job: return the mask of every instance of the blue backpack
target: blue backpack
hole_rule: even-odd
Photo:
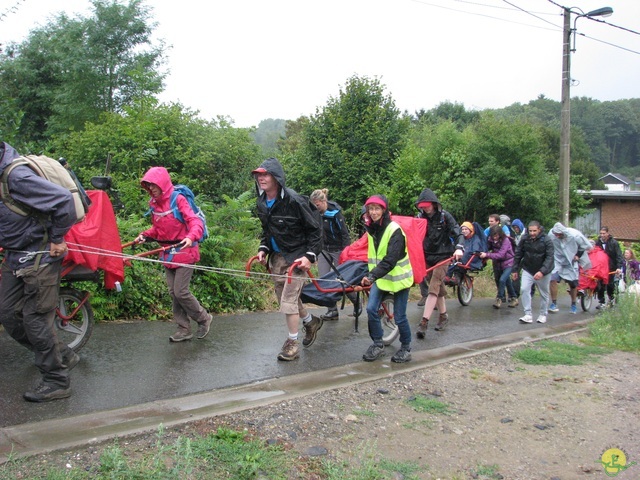
[[[182,214],[179,210],[177,204],[177,197],[180,193],[187,199],[190,206],[195,214],[201,221],[203,225],[203,233],[201,237],[198,241],[200,243],[207,239],[209,236],[205,214],[195,201],[195,196],[191,189],[185,185],[178,184],[174,186],[174,190],[170,199],[170,207],[173,212],[174,217],[184,224],[185,222]]]
[[[188,186],[178,184],[174,186],[174,190],[170,198],[170,210],[166,212],[155,212],[151,207],[144,216],[152,214],[163,216],[171,212],[178,221],[185,224],[184,218],[177,205],[177,198],[179,194],[183,195],[187,200],[191,208],[195,214],[201,221],[203,225],[203,233],[201,237],[197,242],[200,243],[209,237],[205,214],[195,202],[195,195]]]

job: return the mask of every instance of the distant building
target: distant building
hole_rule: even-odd
[[[574,220],[574,226],[586,235],[591,236],[597,235],[601,226],[608,226],[612,235],[618,240],[626,242],[640,242],[640,190],[629,190],[628,184],[626,190],[617,189],[584,191],[577,191],[590,201],[591,212]],[[623,182],[618,185],[623,186]]]
[[[598,179],[604,183],[607,190],[612,191],[629,191],[634,189],[635,185],[630,179],[621,174],[617,173],[611,173],[611,172]]]

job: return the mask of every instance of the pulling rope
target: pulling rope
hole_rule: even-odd
[[[134,260],[173,266],[189,268],[202,271],[211,272],[234,277],[241,277],[245,278],[250,274],[254,276],[268,278],[290,278],[290,275],[279,275],[266,272],[256,272],[229,268],[205,266],[206,265],[187,264],[145,257],[141,254],[151,254],[158,253],[175,248],[175,244],[148,251],[153,253],[142,252],[139,254],[128,254],[121,252],[73,243],[67,241],[68,246],[77,248],[69,248],[69,251],[85,254],[101,255],[107,257],[113,257],[122,259],[126,261]],[[333,279],[329,280],[315,279],[317,281],[348,284],[341,280]],[[28,252],[36,254],[39,252]]]

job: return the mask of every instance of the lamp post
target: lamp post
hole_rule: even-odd
[[[576,16],[573,29],[571,29],[570,21],[571,13],[576,13],[570,8],[564,8],[563,47],[562,76],[561,105],[561,124],[559,178],[560,184],[560,200],[561,222],[568,227],[569,223],[570,163],[570,144],[571,140],[570,125],[570,92],[571,76],[570,72],[571,62],[571,52],[575,52],[575,41],[576,23],[578,18],[585,17],[610,16],[613,12],[612,7],[603,7],[589,12],[585,14],[581,11]],[[573,32],[574,38],[573,48],[571,48],[571,36]]]

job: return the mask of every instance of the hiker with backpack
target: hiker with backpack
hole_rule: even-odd
[[[69,372],[81,358],[64,343],[57,338],[54,322],[59,299],[59,288],[63,260],[68,250],[64,237],[77,220],[75,204],[72,194],[69,190],[42,177],[27,165],[9,166],[15,162],[21,162],[23,158],[8,143],[0,142],[0,174],[6,182],[7,197],[3,193],[0,205],[0,245],[4,250],[0,288],[0,321],[9,335],[34,353],[35,363],[41,375],[41,381],[31,390],[24,393],[23,398],[31,402],[44,402],[66,398],[71,395]],[[22,214],[13,209],[14,203],[20,205]],[[5,171],[10,168],[11,174],[4,176]]]
[[[489,231],[492,226],[497,225],[501,227],[505,234],[505,235],[510,236],[511,232],[508,226],[502,223],[501,222],[501,215],[497,214],[490,214],[488,218],[488,227],[486,227],[484,231],[485,237],[489,238]]]
[[[308,199],[286,186],[286,179],[283,167],[275,157],[264,160],[252,173],[256,184],[257,199],[256,203],[257,215],[261,223],[262,231],[257,257],[260,263],[267,266],[273,277],[276,298],[280,307],[279,311],[285,315],[288,335],[277,358],[281,361],[293,361],[300,356],[299,325],[302,319],[304,333],[302,346],[309,347],[315,342],[319,330],[323,325],[323,320],[307,311],[300,298],[303,286],[308,278],[307,272],[317,260],[322,248],[322,233],[318,212]],[[299,264],[292,272],[291,277],[287,278],[290,267],[295,263]]]
[[[507,303],[507,299],[505,295],[505,290],[509,297],[508,304],[508,308],[514,308],[519,305],[518,296],[512,282],[511,275],[514,263],[515,247],[515,240],[505,234],[500,225],[494,225],[489,229],[488,246],[488,252],[484,252],[479,256],[483,259],[491,259],[494,274],[494,278],[497,289],[497,295],[493,307],[499,309],[503,303]]]
[[[169,337],[171,342],[182,342],[193,338],[190,321],[194,321],[199,325],[195,336],[200,340],[208,334],[213,316],[207,312],[191,292],[189,288],[194,269],[189,266],[200,261],[199,242],[203,237],[205,225],[201,217],[197,215],[187,198],[177,192],[165,167],[152,167],[144,175],[141,181],[142,188],[148,192],[151,197],[149,203],[153,226],[139,234],[135,241],[140,244],[149,239],[165,245],[174,245],[174,248],[163,251],[160,256],[164,266],[168,288],[172,299],[173,318],[177,325],[177,331]]]
[[[330,272],[338,265],[340,254],[351,242],[350,236],[341,207],[335,202],[328,200],[327,193],[328,189],[317,189],[312,192],[310,199],[322,217],[323,241],[323,245],[321,254],[318,258],[318,273],[321,278]],[[323,320],[338,320],[339,316],[337,305],[336,303],[328,307],[327,311],[322,317]],[[354,314],[359,313],[360,307],[357,295],[353,292],[347,294],[347,296],[354,304]]]
[[[436,195],[431,189],[425,188],[420,194],[415,204],[420,213],[417,217],[427,219],[427,231],[423,243],[423,248],[426,264],[428,268],[452,256],[458,261],[464,254],[464,237],[458,224],[452,215],[443,209],[441,204]],[[417,327],[416,335],[418,339],[424,339],[431,315],[437,305],[439,317],[435,330],[443,331],[449,322],[449,318],[446,307],[446,287],[444,281],[448,269],[448,265],[442,265],[428,272],[427,279],[429,287],[422,318]]]

